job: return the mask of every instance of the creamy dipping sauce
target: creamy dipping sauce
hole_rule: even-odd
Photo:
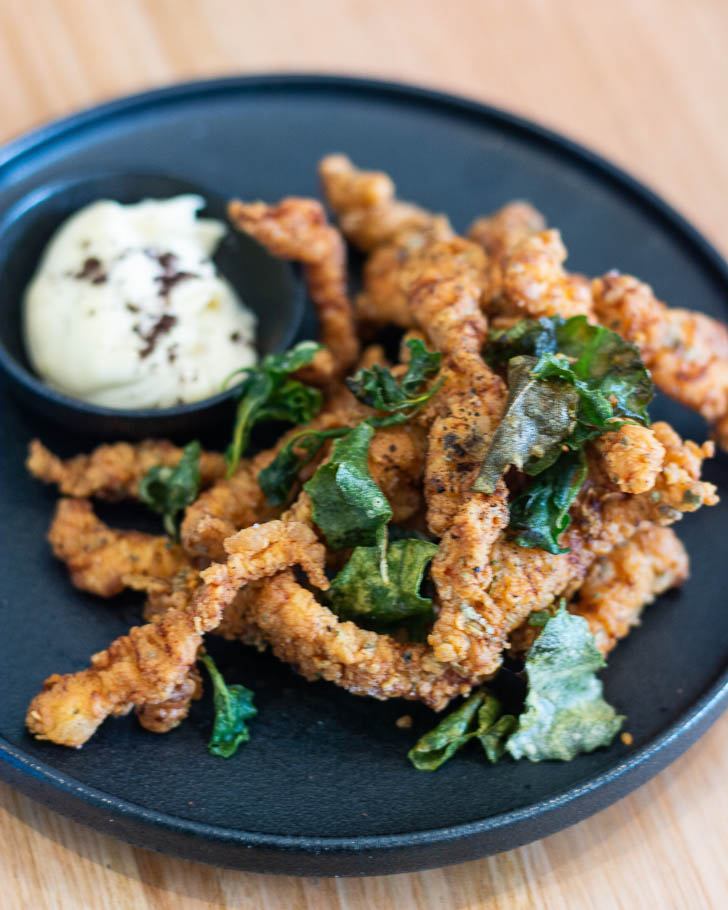
[[[80,400],[113,408],[162,408],[201,399],[219,392],[226,377],[235,370],[255,363],[255,318],[216,269],[211,257],[227,229],[222,222],[195,217],[205,202],[200,196],[185,195],[165,200],[147,200],[130,206],[103,199],[80,210],[61,226],[51,240],[24,297],[24,336],[29,359],[36,372],[51,386]]]

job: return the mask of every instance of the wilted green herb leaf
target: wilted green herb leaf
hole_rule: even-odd
[[[423,391],[418,391],[425,380],[438,372],[441,358],[441,353],[428,351],[420,339],[411,339],[407,342],[411,355],[405,374],[399,382],[386,367],[376,364],[370,369],[360,369],[354,376],[347,379],[347,386],[358,399],[369,406],[396,416],[396,419],[387,421],[387,425],[408,420],[417,409],[433,396],[443,381],[439,381]],[[376,425],[382,425],[381,418],[377,418]]]
[[[478,738],[490,762],[495,763],[503,753],[506,739],[516,724],[516,719],[510,715],[502,715],[501,701],[484,688],[473,694],[460,706],[448,715],[432,730],[420,738],[408,754],[409,759],[418,770],[435,770],[471,739]]]
[[[349,432],[348,426],[319,431],[304,431],[296,436],[280,449],[271,463],[257,474],[259,485],[271,505],[282,505],[288,501],[291,491],[302,468],[313,460],[328,439],[342,436]]]
[[[464,703],[441,720],[435,728],[422,736],[408,753],[408,757],[417,770],[434,771],[456,753],[473,735],[472,723],[485,697],[483,693],[479,692],[470,696]]]
[[[507,741],[506,749],[516,759],[525,757],[535,762],[550,759],[570,760],[578,754],[608,745],[620,729],[623,719],[602,697],[602,684],[594,673],[606,664],[596,646],[587,622],[584,618],[568,613],[562,601],[559,611],[549,619],[527,655],[525,667],[528,678],[528,690],[524,713],[520,715],[517,729]]]
[[[432,600],[419,594],[420,588],[427,565],[437,552],[437,545],[428,541],[410,538],[392,541],[387,548],[388,579],[385,583],[380,574],[380,550],[376,547],[357,547],[344,567],[332,581],[329,596],[333,611],[343,619],[352,620],[364,627],[383,633],[402,624],[410,630],[410,639],[415,640],[423,637],[422,633],[431,625],[434,615]]]
[[[330,546],[336,549],[354,546],[377,546],[383,549],[387,523],[393,516],[388,501],[371,476],[367,461],[369,446],[375,430],[367,423],[362,423],[348,432],[334,443],[330,460],[319,468],[314,475],[304,486],[313,503],[313,520],[323,532]]]
[[[227,685],[211,657],[205,654],[198,658],[204,664],[212,680],[215,717],[212,735],[207,747],[211,754],[226,758],[231,757],[242,743],[247,742],[250,736],[246,721],[258,713],[253,704],[254,692],[239,684]]]
[[[570,524],[569,510],[587,475],[587,463],[582,451],[567,451],[555,463],[531,482],[528,487],[510,503],[510,527],[519,532],[515,539],[517,544],[524,547],[536,547],[553,554],[568,552],[568,548],[561,548],[558,543],[558,537]]]
[[[304,341],[282,354],[268,354],[259,365],[241,369],[226,379],[225,386],[236,376],[242,377],[238,390],[240,398],[237,408],[232,441],[226,453],[229,476],[233,473],[249,442],[251,432],[255,424],[267,420],[285,421],[297,424],[310,421],[321,408],[322,398],[320,391],[294,379],[289,379],[289,374],[310,363],[321,346],[311,341]]]
[[[529,355],[511,358],[508,368],[508,396],[503,417],[494,435],[473,489],[485,493],[492,493],[506,468],[512,465],[522,470],[529,459],[547,457],[551,453],[560,451],[561,442],[574,430],[579,393],[569,384],[557,379],[543,381],[532,374],[537,360]]]
[[[200,442],[194,441],[184,447],[182,457],[176,467],[164,466],[153,466],[139,482],[138,493],[139,499],[154,511],[162,515],[165,532],[175,539],[179,539],[179,520],[181,511],[196,499],[199,491],[200,481],[199,461],[201,453]]]

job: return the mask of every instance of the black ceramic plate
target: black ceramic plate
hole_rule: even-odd
[[[626,715],[634,746],[615,745],[566,764],[484,763],[476,750],[467,750],[435,774],[417,773],[406,760],[407,747],[434,721],[428,709],[402,702],[381,703],[352,696],[326,683],[308,684],[275,660],[232,645],[210,645],[228,677],[255,688],[260,715],[252,724],[252,741],[229,761],[209,756],[205,748],[210,712],[207,700],[196,706],[191,721],[162,738],[143,731],[132,717],[107,722],[80,752],[33,741],[22,729],[26,705],[48,673],[76,670],[138,617],[139,601],[130,596],[106,603],[74,591],[44,541],[55,495],[29,479],[22,468],[26,442],[35,433],[68,452],[85,448],[85,439],[54,436],[5,397],[1,398],[0,594],[3,612],[0,657],[4,683],[0,709],[0,773],[14,785],[61,812],[135,844],[209,862],[265,872],[305,874],[377,874],[436,866],[498,852],[551,833],[605,807],[664,767],[702,733],[722,709],[727,691],[728,617],[725,607],[728,567],[721,555],[727,505],[689,515],[678,529],[692,556],[692,578],[685,587],[649,608],[643,626],[615,651],[603,676],[608,698]],[[615,266],[640,276],[671,302],[725,317],[728,271],[718,255],[679,216],[630,178],[564,139],[493,109],[436,93],[368,81],[304,76],[236,79],[177,87],[113,103],[33,133],[0,150],[0,212],[35,185],[95,168],[165,171],[247,199],[316,193],[316,161],[325,152],[342,149],[363,165],[384,168],[395,177],[401,196],[450,214],[458,228],[515,196],[531,199],[564,234],[573,269],[595,275]],[[661,398],[653,413],[669,417],[679,431],[701,440],[706,432],[700,420]],[[140,525],[135,510],[115,507],[102,512],[112,522]],[[727,462],[720,456],[706,472],[726,490]],[[399,730],[394,721],[405,712],[415,717],[413,730]]]

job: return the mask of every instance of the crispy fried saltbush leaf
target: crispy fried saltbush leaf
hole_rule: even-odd
[[[287,502],[300,471],[314,459],[328,439],[344,436],[349,432],[348,426],[319,431],[304,431],[296,436],[280,449],[271,463],[258,474],[259,485],[271,505],[281,505]]]
[[[568,383],[555,378],[545,382],[533,374],[538,361],[532,356],[518,356],[510,359],[508,367],[508,396],[503,417],[494,435],[473,489],[485,493],[493,493],[500,477],[510,465],[523,469],[529,459],[550,457],[555,452],[554,461],[561,449],[561,443],[575,428],[579,393]]]
[[[240,376],[241,380],[237,389],[239,396],[232,441],[226,453],[227,475],[232,475],[249,442],[250,434],[255,424],[268,420],[284,421],[299,424],[311,420],[320,409],[322,401],[321,392],[297,380],[289,378],[289,374],[310,363],[321,346],[311,341],[303,341],[287,352],[267,355],[259,365],[238,370],[225,381],[224,387],[228,386],[234,377]]]
[[[425,540],[410,538],[392,541],[387,548],[388,577],[386,583],[380,573],[381,551],[376,547],[356,547],[346,565],[333,580],[328,594],[333,611],[342,619],[355,621],[358,625],[380,632],[386,632],[400,625],[408,629],[410,640],[421,640],[434,619],[432,599],[420,595],[420,588],[426,568],[437,551],[437,545]]]
[[[199,463],[201,452],[200,442],[194,441],[184,447],[182,457],[176,467],[164,466],[153,466],[139,482],[138,493],[139,499],[154,511],[162,515],[165,532],[175,539],[179,539],[179,521],[181,511],[197,498],[200,485],[200,474]]]
[[[587,466],[583,451],[569,451],[562,454],[555,463],[531,482],[529,486],[510,503],[510,527],[519,532],[515,539],[517,544],[524,547],[536,547],[553,554],[568,552],[568,548],[561,548],[558,543],[558,537],[570,524],[569,510],[587,475]]]
[[[456,709],[449,714],[432,730],[422,736],[407,755],[417,770],[435,771],[471,739],[477,738],[483,747],[489,761],[496,762],[503,753],[507,736],[515,726],[516,720],[512,715],[503,715],[500,701],[485,688],[472,695]]]
[[[335,549],[356,546],[376,546],[382,549],[386,538],[386,526],[393,514],[386,498],[371,476],[367,462],[369,446],[375,430],[367,423],[362,423],[334,443],[330,460],[319,468],[314,475],[304,486],[313,504],[313,519],[324,534],[329,545]]]
[[[411,339],[406,343],[411,355],[405,374],[399,382],[386,367],[376,364],[370,369],[360,369],[354,376],[347,379],[347,386],[357,399],[369,406],[393,415],[386,421],[386,425],[404,422],[436,392],[442,384],[442,379],[423,391],[418,391],[423,382],[438,372],[441,358],[441,353],[428,351],[420,339]],[[379,417],[376,425],[385,425]]]
[[[602,684],[594,673],[606,664],[595,644],[588,623],[584,618],[568,613],[563,603],[549,620],[527,654],[525,669],[529,680],[524,713],[520,715],[517,729],[506,742],[506,749],[516,759],[525,757],[532,761],[555,759],[569,761],[577,755],[610,744],[625,720],[602,698]]]
[[[246,721],[258,714],[253,704],[254,692],[239,684],[227,685],[210,655],[200,655],[199,660],[205,665],[213,684],[213,699],[215,711],[215,717],[212,735],[207,747],[211,754],[226,758],[231,757],[242,743],[247,742],[250,736]]]

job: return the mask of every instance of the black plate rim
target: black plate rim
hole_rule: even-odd
[[[107,794],[60,773],[47,763],[35,761],[0,736],[0,777],[44,803],[113,836],[113,815],[209,842],[241,848],[260,848],[299,856],[303,874],[337,874],[319,855],[367,856],[368,862],[390,851],[408,850],[409,861],[398,860],[396,868],[340,867],[343,874],[370,874],[426,868],[433,864],[417,860],[417,848],[462,841],[463,849],[445,861],[456,862],[483,855],[467,851],[466,841],[485,834],[513,830],[510,836],[503,836],[501,850],[509,849],[533,839],[518,832],[520,823],[540,817],[540,837],[548,835],[607,806],[645,782],[681,754],[712,725],[728,704],[728,668],[698,700],[662,733],[615,767],[539,802],[473,822],[448,827],[388,835],[339,837],[294,836],[248,832],[205,824],[148,809]],[[0,187],[6,166],[14,165],[28,153],[69,133],[133,112],[210,95],[260,91],[343,92],[393,97],[419,106],[440,108],[481,121],[485,120],[534,139],[579,162],[635,198],[692,246],[694,253],[728,290],[728,262],[686,218],[640,181],[588,148],[544,126],[478,101],[416,85],[359,77],[324,74],[277,73],[188,81],[110,101],[27,132],[0,147]],[[187,847],[168,851],[211,862],[209,851]],[[224,863],[242,868],[273,871],[249,859]],[[598,790],[602,794],[597,804],[584,808],[583,803]],[[568,818],[557,818],[557,809],[574,807]],[[90,811],[80,812],[72,807],[80,801]],[[127,840],[149,847],[135,836],[125,835]]]

